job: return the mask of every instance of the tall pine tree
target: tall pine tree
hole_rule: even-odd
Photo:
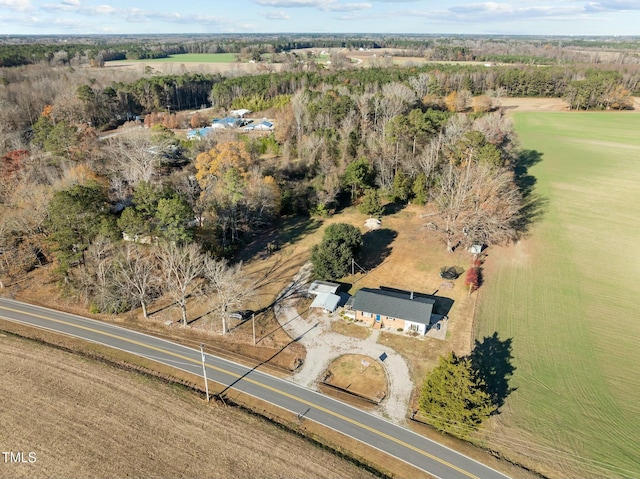
[[[496,409],[489,395],[485,390],[485,385],[472,367],[471,362],[468,358],[459,358],[453,352],[446,356],[440,358],[439,364],[425,379],[419,404],[420,410],[428,419],[431,424],[438,429],[463,438],[479,427],[483,420],[489,417]]]

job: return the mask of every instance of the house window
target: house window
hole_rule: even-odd
[[[362,316],[365,317],[369,318],[372,317],[372,313],[364,312],[362,312]]]
[[[387,316],[386,319],[390,321],[395,321],[395,318]]]
[[[409,326],[409,331],[419,332],[419,326],[418,324],[410,323]]]

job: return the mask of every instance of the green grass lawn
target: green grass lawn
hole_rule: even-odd
[[[171,63],[232,63],[236,61],[236,55],[232,53],[221,53],[217,54],[180,54],[172,55],[166,58],[134,60],[119,60],[112,63],[123,62],[133,62],[156,63],[160,62]]]
[[[514,120],[523,148],[541,153],[541,161],[528,170],[537,180],[535,192],[548,199],[544,216],[532,229],[529,238],[497,255],[490,254],[486,281],[480,292],[476,335],[479,340],[497,331],[502,339],[513,338],[513,362],[516,367],[510,386],[517,388],[508,398],[502,413],[494,424],[494,441],[529,457],[553,477],[640,477],[640,250],[640,115],[623,113],[515,113]]]

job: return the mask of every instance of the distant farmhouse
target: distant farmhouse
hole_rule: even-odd
[[[210,134],[214,131],[212,127],[203,127],[205,128],[200,128],[189,130],[187,133],[187,140],[200,140]]]
[[[256,123],[252,123],[244,127],[244,131],[272,131],[274,127],[273,123],[266,120],[261,121],[263,122]]]
[[[351,306],[353,318],[370,324],[375,330],[384,327],[401,328],[404,332],[414,332],[422,335],[426,334],[427,329],[430,324],[435,300],[423,294],[381,287],[381,289],[361,288],[349,302]]]
[[[242,118],[234,117],[225,117],[227,118],[214,119],[212,122],[211,128],[216,129],[233,129],[242,127],[246,125],[248,121]]]

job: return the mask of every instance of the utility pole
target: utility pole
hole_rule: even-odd
[[[203,344],[201,344],[200,349],[201,347],[201,352],[202,362],[204,381],[205,383],[206,397],[208,403],[210,399],[209,394],[208,383],[206,373],[206,368],[205,364],[206,360],[203,348]]]
[[[252,315],[252,319],[253,337],[253,344],[255,347],[256,343],[256,339],[255,324],[255,313],[253,313]]]

